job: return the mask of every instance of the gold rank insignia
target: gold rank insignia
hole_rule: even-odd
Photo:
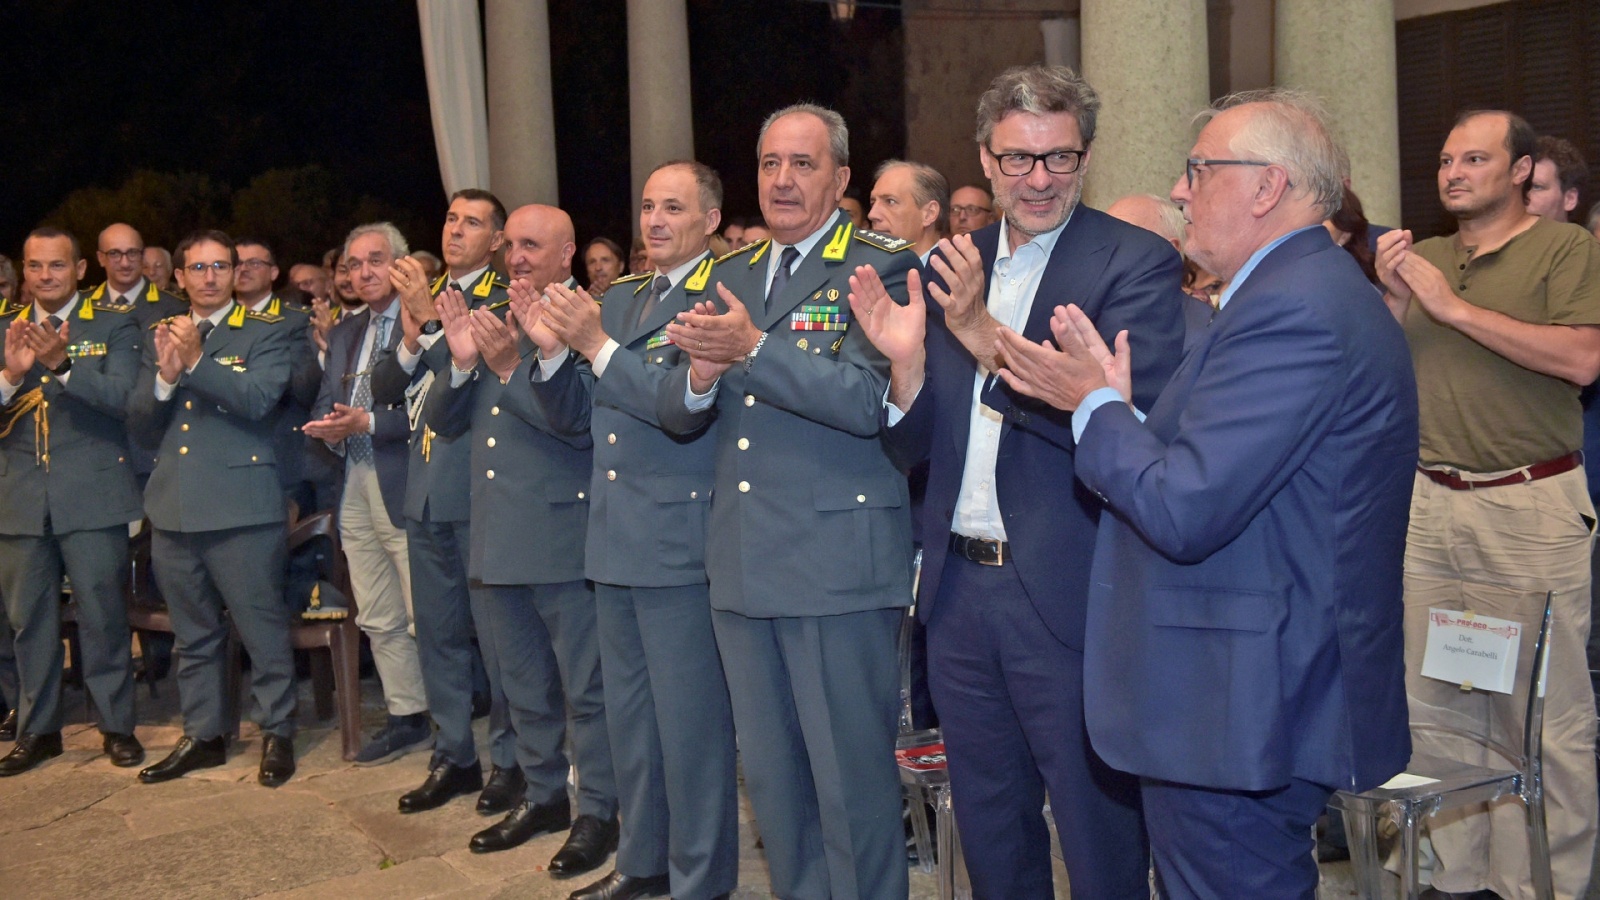
[[[231,313],[228,319],[229,326],[239,327],[243,322],[247,318],[274,324],[284,322],[284,316],[276,314],[246,310],[242,307],[236,307],[235,311]],[[234,322],[237,316],[238,322]]]
[[[125,314],[131,311],[132,307],[129,305],[121,305],[110,302],[95,302],[91,304],[95,310],[118,314]],[[93,316],[82,316],[80,312],[80,317],[88,319]]]
[[[898,252],[911,246],[910,242],[902,238],[898,238],[867,230],[862,230],[855,233],[856,239],[888,252]]]
[[[153,283],[149,283],[147,289],[145,298],[147,302],[152,303],[160,302],[160,291]]]
[[[770,239],[764,239],[756,245],[756,250],[748,262],[747,266],[754,266],[765,254],[767,250],[772,243]],[[749,249],[748,245],[745,249]]]
[[[845,222],[836,227],[835,232],[823,251],[822,258],[826,261],[842,261],[845,257],[848,246],[848,242],[855,229],[852,223]]]
[[[471,291],[472,295],[480,298],[484,298],[489,296],[495,284],[495,272],[491,269],[486,271],[474,286]]]
[[[702,293],[707,286],[713,267],[713,261],[707,258],[702,260],[690,276],[684,283],[684,290],[688,293]]]

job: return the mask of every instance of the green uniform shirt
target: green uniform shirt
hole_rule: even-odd
[[[1582,430],[1579,387],[1556,377],[1536,373],[1502,357],[1454,329],[1438,324],[1413,300],[1404,321],[1420,391],[1420,462],[1429,465],[1447,465],[1474,472],[1497,472],[1558,458],[1581,448]],[[1533,324],[1600,325],[1600,243],[1579,226],[1541,219],[1496,250],[1478,255],[1461,246],[1456,235],[1432,238],[1417,243],[1413,252],[1440,268],[1458,296],[1476,306]]]

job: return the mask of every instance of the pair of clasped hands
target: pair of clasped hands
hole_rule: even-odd
[[[1088,318],[1076,304],[1055,307],[1050,322],[1053,339],[1035,343],[998,322],[989,314],[986,303],[986,274],[980,254],[967,234],[941,240],[928,264],[944,283],[923,285],[919,271],[907,275],[908,304],[895,304],[872,266],[859,266],[850,279],[849,301],[858,326],[891,364],[890,402],[905,412],[924,381],[926,318],[925,294],[930,294],[943,310],[945,325],[984,369],[998,374],[1012,389],[1065,411],[1075,410],[1089,392],[1110,385],[1127,401],[1131,400],[1131,358],[1126,330],[1117,334],[1113,353]]]
[[[11,386],[19,386],[37,363],[53,370],[59,368],[66,359],[71,323],[63,321],[58,330],[19,316],[6,328],[4,338],[4,376]]]

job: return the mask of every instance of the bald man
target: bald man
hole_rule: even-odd
[[[597,868],[618,844],[618,804],[604,704],[593,589],[585,579],[584,564],[592,443],[587,427],[556,429],[534,398],[530,377],[536,366],[589,365],[566,350],[547,328],[536,328],[541,295],[552,283],[575,289],[570,267],[576,248],[571,218],[555,206],[531,205],[516,209],[505,221],[506,264],[512,280],[508,301],[471,310],[459,292],[445,291],[437,303],[451,362],[427,394],[425,423],[443,439],[471,435],[470,577],[475,584],[474,615],[492,687],[504,692],[516,741],[516,757],[526,784],[525,796],[503,821],[475,835],[469,847],[480,854],[516,847],[539,833],[571,829],[567,842],[548,864],[551,874],[564,878]],[[567,791],[566,730],[570,726],[578,777],[578,816],[573,821]],[[554,356],[542,364],[542,351]]]
[[[121,307],[128,307],[143,331],[158,321],[187,311],[187,304],[144,276],[145,247],[141,234],[126,223],[113,223],[101,231],[98,237],[96,259],[106,272],[107,280],[89,292],[90,303],[101,302]],[[167,269],[170,275],[170,256]]]
[[[145,278],[162,290],[170,290],[173,272],[172,259],[170,252],[163,247],[147,246],[144,251],[143,256],[142,271]]]

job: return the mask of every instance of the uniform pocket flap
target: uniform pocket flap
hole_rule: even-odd
[[[903,506],[907,488],[905,482],[899,479],[871,478],[851,478],[845,476],[839,480],[816,485],[814,489],[815,510],[820,511],[835,511],[866,508],[887,508]]]
[[[659,503],[688,502],[706,502],[710,500],[713,478],[711,474],[697,474],[664,475],[653,478],[649,488],[652,500]]]
[[[1265,632],[1280,618],[1276,596],[1272,593],[1221,588],[1191,587],[1158,587],[1152,589],[1150,600],[1151,624],[1174,627]]]

